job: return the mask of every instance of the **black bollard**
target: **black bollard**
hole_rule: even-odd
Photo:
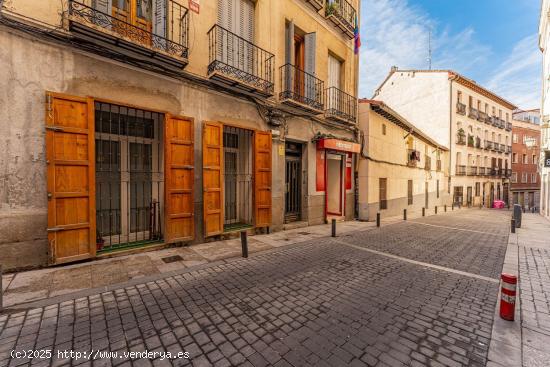
[[[425,215],[425,209],[423,206],[422,211],[422,217],[426,216]]]
[[[435,206],[435,214],[439,213],[438,212],[438,208],[439,207]]]
[[[332,227],[332,237],[336,237],[336,219],[332,219],[331,221]]]
[[[376,223],[377,227],[380,227],[380,213],[377,213],[376,219]]]
[[[454,203],[452,203],[452,211],[454,211]]]
[[[444,212],[447,212],[447,206],[445,203],[444,208]]]
[[[407,218],[407,209],[404,209],[403,212],[403,220],[405,220],[406,222]]]
[[[242,257],[245,258],[249,257],[248,256],[248,249],[247,236],[247,232],[242,230],[241,235],[242,253]]]
[[[516,231],[515,220],[513,217],[511,220],[511,233],[515,233]]]

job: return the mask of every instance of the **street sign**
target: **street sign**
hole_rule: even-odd
[[[548,151],[545,151],[544,167],[550,167],[550,151],[546,150]]]

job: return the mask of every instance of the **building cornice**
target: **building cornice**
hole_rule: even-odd
[[[512,110],[516,110],[518,107],[505,99],[499,96],[487,89],[481,86],[474,81],[467,78],[453,71],[449,71],[449,79],[453,80],[462,85],[506,107]]]

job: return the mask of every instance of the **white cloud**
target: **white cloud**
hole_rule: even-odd
[[[514,46],[512,51],[509,55],[495,70],[485,84],[487,88],[509,100],[523,109],[537,108],[540,104],[541,84],[540,80],[542,71],[541,54],[537,46],[538,34],[533,34],[522,39]]]

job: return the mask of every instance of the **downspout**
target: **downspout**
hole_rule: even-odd
[[[353,179],[354,195],[354,219],[357,220],[359,219],[359,172],[359,161],[360,157],[363,153],[363,142],[364,136],[363,132],[359,128],[359,95],[358,97],[359,89],[359,69],[360,51],[355,56],[355,80],[354,78],[355,95],[357,100],[356,107],[356,131],[355,129],[356,137],[356,141],[361,144],[361,150],[360,154],[355,154],[354,161],[354,175]],[[357,26],[360,31],[361,27],[361,1],[357,2],[358,10],[357,8],[358,15],[356,18],[358,23]],[[354,52],[355,50],[355,39],[354,41]]]
[[[454,200],[451,188],[452,178],[452,158],[453,154],[452,143],[452,130],[453,126],[452,121],[452,115],[453,107],[452,98],[453,94],[452,91],[454,76],[450,80],[450,86],[449,95],[450,99],[449,122],[449,161],[448,166],[449,170],[448,185],[448,193],[451,197],[451,204],[453,204]]]

